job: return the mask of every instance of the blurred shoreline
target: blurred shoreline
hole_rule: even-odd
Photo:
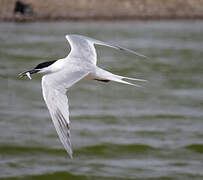
[[[68,20],[72,21],[89,20],[104,20],[108,21],[121,20],[152,20],[189,19],[203,19],[203,1],[199,0],[144,0],[143,1],[137,0],[102,0],[104,1],[96,0],[76,0],[72,1],[62,0],[59,1],[55,0],[46,0],[42,1],[30,0],[0,0],[0,21],[64,21]]]

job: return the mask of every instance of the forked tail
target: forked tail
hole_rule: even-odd
[[[139,85],[134,83],[131,83],[125,80],[139,81],[141,82],[145,82],[148,80],[133,78],[122,76],[116,75],[100,68],[97,68],[95,73],[93,74],[94,78],[94,79],[102,81],[113,81],[125,84],[131,85],[137,87],[143,87]]]

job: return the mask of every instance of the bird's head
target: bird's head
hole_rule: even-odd
[[[48,73],[48,67],[54,63],[55,62],[57,61],[47,61],[49,62],[44,62],[37,65],[34,69],[27,71],[23,72],[17,75],[21,78],[26,76],[30,79],[32,79],[31,76],[33,74],[39,73],[42,74],[46,74],[47,71]]]

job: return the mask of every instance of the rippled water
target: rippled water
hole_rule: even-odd
[[[178,21],[162,22],[119,22],[113,23],[107,22],[93,23],[29,23],[25,24],[5,23],[0,24],[0,107],[0,179],[40,179],[54,180],[58,179],[85,180],[122,180],[133,179],[142,180],[203,179],[203,61],[203,21]],[[98,47],[99,61],[100,66],[114,73],[127,76],[148,79],[149,83],[143,84],[144,88],[136,88],[114,83],[90,82],[86,81],[78,83],[68,92],[69,98],[72,139],[74,158],[70,159],[61,144],[57,135],[42,97],[39,75],[35,76],[32,81],[25,79],[19,79],[15,76],[20,72],[31,68],[43,61],[58,59],[67,55],[69,48],[64,37],[68,33],[77,33],[93,37],[129,48],[134,49],[150,57],[152,60],[145,60],[130,54],[103,47]]]

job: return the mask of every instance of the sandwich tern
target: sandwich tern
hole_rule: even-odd
[[[125,80],[145,81],[147,80],[126,77],[114,74],[100,68],[96,65],[97,61],[97,57],[96,50],[94,46],[95,44],[109,47],[135,54],[142,57],[147,58],[147,57],[130,49],[124,48],[100,41],[95,39],[80,35],[70,34],[65,36],[69,43],[71,48],[70,52],[67,57],[58,60],[45,62],[39,64],[33,69],[19,74],[19,77],[27,76],[31,80],[31,74],[39,73],[43,75],[41,83],[42,85],[42,89],[43,97],[50,113],[53,122],[56,130],[63,145],[72,159],[72,152],[70,136],[70,127],[69,114],[68,99],[66,95],[67,90],[73,85],[79,81],[83,79],[91,80],[95,80],[105,82],[113,81],[130,85],[140,87],[139,85],[131,83]]]

